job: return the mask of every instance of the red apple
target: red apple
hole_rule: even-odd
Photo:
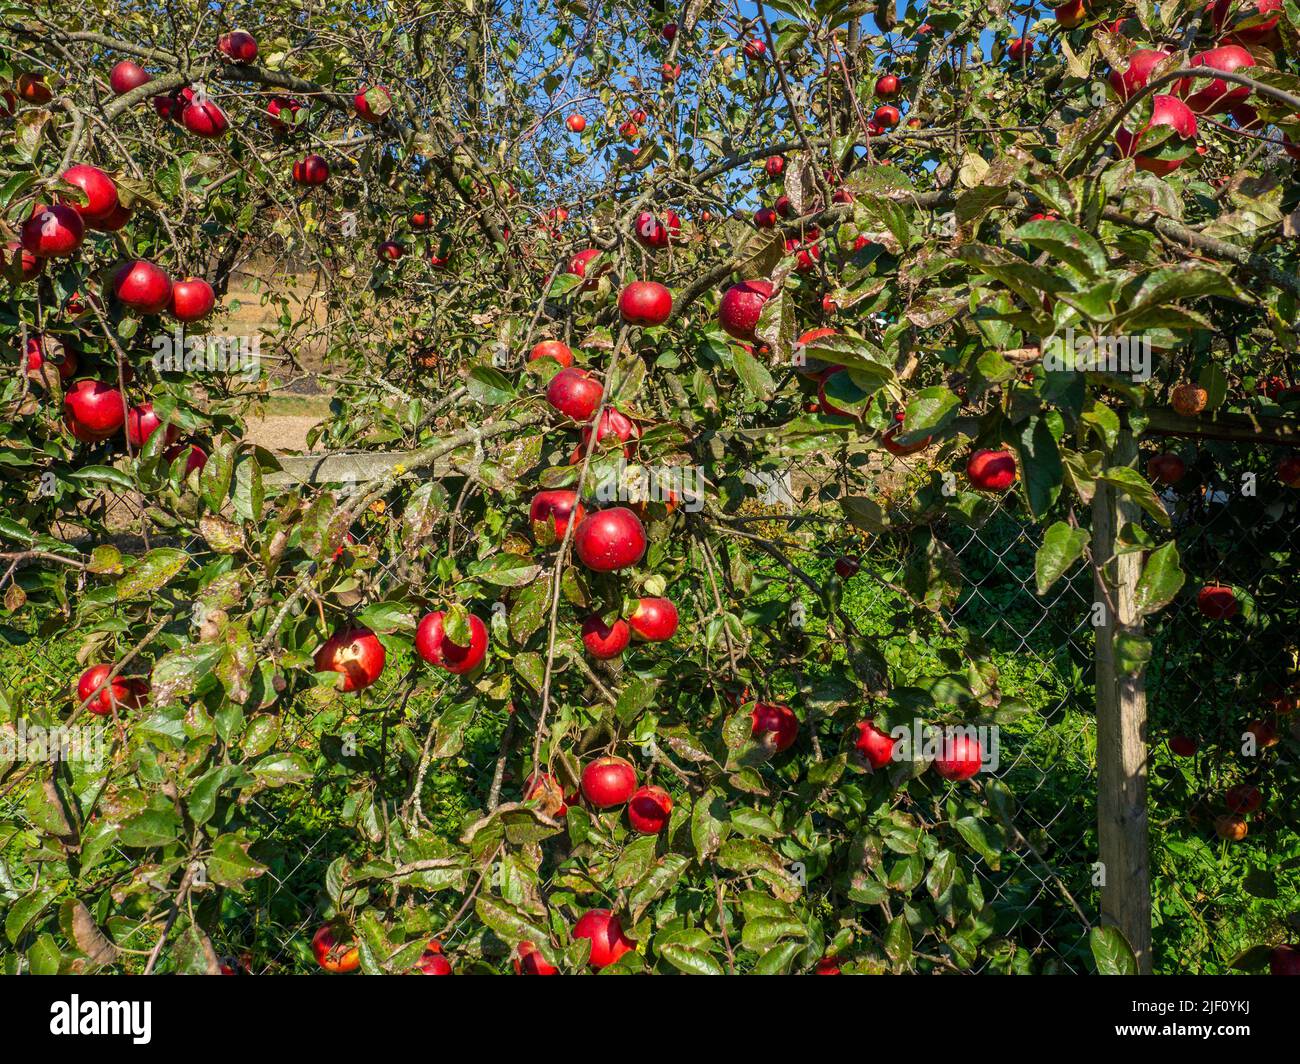
[[[834,567],[835,573],[843,580],[849,579],[857,573],[862,566],[857,558],[843,556],[835,560]]]
[[[539,949],[531,941],[521,941],[517,948],[517,955],[513,962],[514,969],[517,975],[552,975],[559,974],[557,968],[547,962]]]
[[[1185,97],[1186,106],[1193,112],[1200,114],[1219,114],[1227,112],[1231,106],[1246,99],[1251,91],[1248,86],[1231,83],[1219,78],[1211,79],[1187,77],[1174,84],[1173,93]],[[1193,56],[1187,65],[1194,67],[1204,67],[1230,73],[1240,72],[1244,74],[1256,63],[1249,51],[1239,45],[1224,45]]]
[[[1133,157],[1139,169],[1161,176],[1167,175],[1177,169],[1193,151],[1198,128],[1195,115],[1181,100],[1171,95],[1156,95],[1153,100],[1151,119],[1136,133],[1122,126],[1116,131],[1115,141],[1122,158]],[[1144,131],[1157,127],[1169,127],[1174,133],[1155,149],[1160,155],[1137,154],[1140,140]]]
[[[188,323],[202,320],[210,314],[215,305],[215,293],[207,281],[197,277],[187,277],[172,284],[168,308],[172,317],[179,321]]]
[[[764,168],[767,175],[773,178],[780,176],[784,170],[785,164],[784,156],[774,155],[768,157],[765,161]]]
[[[65,182],[82,190],[87,200],[85,206],[65,200],[82,218],[84,223],[90,224],[113,213],[118,206],[118,195],[116,185],[108,175],[96,167],[86,164],[79,164],[69,168],[61,177]]]
[[[777,198],[774,204],[775,213],[788,220],[793,217],[793,208],[788,196],[783,194]],[[773,220],[772,225],[776,224]]]
[[[567,272],[582,278],[586,278],[588,264],[601,253],[600,249],[586,249],[573,256],[568,265]],[[591,278],[587,278],[587,284],[582,287],[586,289],[594,288],[598,276],[608,270],[608,264],[603,264]]]
[[[310,154],[293,164],[292,177],[295,183],[304,186],[322,186],[329,178],[329,168],[325,159],[318,154]]]
[[[645,530],[639,518],[630,510],[624,507],[614,507],[588,515],[579,524],[574,535],[574,549],[583,564],[594,571],[603,572],[616,571],[637,564],[645,554],[647,543]]]
[[[562,489],[540,491],[533,499],[530,507],[529,516],[535,540],[542,541],[548,532],[556,540],[563,539],[571,516],[580,524],[585,516],[585,510],[574,491]]]
[[[582,133],[586,127],[586,119],[581,113],[574,113],[569,115],[566,121],[566,125],[570,131],[576,134]]]
[[[1253,0],[1255,2],[1241,5],[1241,22],[1258,19],[1252,26],[1234,27],[1225,39],[1230,42],[1246,46],[1258,46],[1276,51],[1282,45],[1277,29],[1279,18],[1275,13],[1271,18],[1263,17],[1282,10],[1284,0]],[[1215,24],[1221,30],[1230,12],[1231,5],[1223,0],[1215,4]]]
[[[1223,815],[1216,818],[1215,823],[1215,832],[1219,837],[1228,841],[1239,841],[1248,835],[1248,824],[1242,817],[1235,815]]]
[[[666,597],[643,597],[639,599],[637,607],[628,620],[633,632],[639,640],[651,642],[665,641],[671,639],[678,627],[679,621],[678,612],[673,602]]]
[[[550,381],[545,392],[547,401],[556,411],[576,421],[585,422],[591,419],[600,405],[603,394],[603,384],[587,370],[576,367],[560,369]]]
[[[281,134],[286,134],[296,127],[296,117],[302,106],[296,99],[279,96],[272,96],[266,105],[266,113],[268,117],[268,123],[274,132]]]
[[[75,375],[78,365],[76,354],[65,346],[61,348],[61,354],[56,354],[47,347],[45,337],[39,334],[28,336],[26,347],[26,372],[33,375],[39,374],[46,362],[50,361],[56,368],[61,380],[67,380]]]
[[[1225,794],[1225,803],[1231,812],[1246,815],[1253,813],[1263,805],[1263,795],[1258,787],[1247,784],[1240,784],[1229,789]]]
[[[876,727],[873,718],[869,717],[854,726],[857,732],[853,745],[855,749],[873,770],[881,769],[893,761],[896,742],[889,734]]]
[[[382,121],[383,117],[391,108],[392,104],[391,95],[387,87],[381,85],[364,88],[354,96],[354,107],[358,116],[364,121],[371,124],[377,124]]]
[[[799,726],[798,718],[790,708],[782,704],[773,704],[757,702],[751,712],[751,736],[763,745],[771,748],[778,752],[782,752],[789,748],[796,740]]]
[[[80,246],[84,238],[84,223],[80,213],[73,208],[64,204],[57,203],[47,206],[40,203],[35,206],[31,215],[21,226],[20,238],[23,248],[38,258],[59,258],[71,256]]]
[[[898,442],[898,438],[902,433],[905,416],[904,411],[898,411],[895,415],[895,423],[882,435],[882,444],[889,454],[900,457],[908,456],[919,452],[929,447],[932,442],[932,437],[926,436],[909,443]]]
[[[598,808],[610,808],[626,804],[637,788],[637,775],[632,763],[623,758],[615,756],[605,756],[593,760],[584,768],[581,778],[581,791],[587,802]]]
[[[629,823],[636,832],[646,835],[659,834],[668,824],[673,806],[671,796],[660,787],[649,785],[640,788],[631,797],[628,804]]]
[[[394,262],[400,260],[403,255],[405,250],[402,244],[394,240],[389,239],[380,243],[377,248],[377,254],[380,261]]]
[[[438,976],[447,976],[453,974],[451,964],[443,954],[441,943],[437,940],[431,940],[417,961],[415,974]]]
[[[641,430],[633,421],[620,411],[612,407],[606,407],[596,424],[595,433],[597,446],[607,437],[612,436],[625,443],[629,440],[641,436]],[[575,451],[570,463],[576,464],[582,460],[591,439],[592,431],[591,427],[584,427],[581,431],[581,444]],[[631,449],[624,447],[624,457],[631,457]]]
[[[535,361],[546,358],[552,358],[563,367],[567,368],[572,366],[574,361],[571,349],[561,341],[555,340],[545,340],[536,344],[529,353],[529,361]]]
[[[889,104],[878,106],[873,115],[873,120],[881,129],[886,130],[894,128],[901,119],[901,115],[897,107]]]
[[[33,280],[41,274],[44,268],[44,260],[25,248],[19,240],[11,240],[6,242],[5,263],[5,271],[22,282]]]
[[[718,317],[721,327],[732,337],[746,341],[753,341],[763,306],[774,293],[773,285],[767,280],[757,279],[742,282],[732,286],[725,292],[719,305]]]
[[[578,794],[566,797],[558,780],[548,773],[530,775],[524,785],[523,801],[537,801],[539,810],[550,818],[558,820],[566,816],[569,803],[577,800]]]
[[[470,641],[468,646],[462,646],[452,641],[445,631],[445,612],[437,611],[426,615],[418,625],[415,640],[415,649],[421,658],[454,674],[464,674],[474,669],[484,660],[489,642],[487,629],[483,621],[476,616],[469,614]]]
[[[432,224],[432,220],[427,210],[421,209],[415,209],[409,215],[408,220],[411,227],[417,230],[424,230],[429,228]]]
[[[1186,473],[1186,466],[1182,459],[1172,452],[1164,452],[1149,459],[1146,469],[1149,477],[1162,483],[1169,485],[1177,484]]]
[[[338,688],[344,692],[359,691],[373,684],[383,671],[386,654],[384,646],[370,629],[363,627],[354,627],[339,631],[330,637],[315,654],[314,665],[317,672],[337,672],[344,676]]]
[[[184,453],[186,457],[186,463],[183,476],[188,478],[190,474],[197,470],[202,470],[206,464],[207,454],[198,444],[177,444],[167,450],[164,454],[164,459],[169,463],[173,463]]]
[[[1085,20],[1087,14],[1084,0],[1067,0],[1069,1],[1054,8],[1054,18],[1064,29],[1075,29]]]
[[[670,291],[664,286],[656,282],[634,281],[627,286],[620,295],[618,303],[620,313],[624,322],[643,327],[649,327],[661,325],[670,317],[672,309],[672,299]]]
[[[583,622],[581,628],[582,641],[588,653],[598,659],[605,660],[618,657],[628,645],[630,638],[630,630],[627,622],[621,619],[615,619],[613,624],[606,624],[599,614],[590,614]]]
[[[754,223],[757,228],[764,229],[769,229],[774,228],[777,223],[777,213],[771,208],[765,207],[757,210],[754,215]],[[788,198],[786,200],[788,206]]]
[[[1124,70],[1112,69],[1107,80],[1121,100],[1125,100],[1146,86],[1153,72],[1164,60],[1169,58],[1170,53],[1159,49],[1140,49],[1129,54],[1128,63]]]
[[[1233,588],[1215,583],[1202,587],[1197,596],[1197,606],[1202,615],[1212,620],[1230,620],[1238,614],[1240,607]]]
[[[749,59],[756,60],[761,59],[766,51],[766,47],[765,42],[756,38],[751,38],[746,41],[744,45],[744,53]]]
[[[1016,38],[1009,41],[1008,50],[1009,56],[1013,62],[1020,62],[1032,54],[1034,46],[1034,38]]]
[[[635,943],[625,937],[618,917],[609,910],[595,909],[587,912],[575,924],[572,934],[574,939],[588,939],[591,943],[589,962],[594,969],[601,969],[614,963],[621,957],[634,949]]]
[[[1196,739],[1184,734],[1177,734],[1170,737],[1168,743],[1171,753],[1179,757],[1194,757],[1199,749],[1199,744]]]
[[[151,402],[144,402],[129,410],[126,422],[128,439],[133,447],[142,448],[157,430],[163,427],[163,423],[154,410]],[[167,426],[164,437],[168,445],[173,444],[180,434],[177,426]]]
[[[114,710],[137,709],[144,703],[142,685],[117,676],[108,683],[91,699],[92,693],[108,676],[113,667],[107,664],[99,664],[86,669],[78,679],[77,690],[78,705],[92,699],[85,706],[93,714],[103,716],[112,714]]]
[[[69,422],[79,428],[88,436],[105,440],[122,428],[127,414],[125,402],[120,391],[103,382],[89,379],[81,379],[69,388],[64,397],[64,413]]]
[[[978,740],[963,734],[945,737],[940,754],[933,762],[936,772],[944,779],[954,781],[970,779],[980,771],[983,758],[983,750]]]
[[[1252,736],[1258,749],[1265,749],[1277,745],[1280,740],[1276,728],[1268,721],[1255,720],[1248,724],[1245,731]]]
[[[16,80],[15,87],[20,98],[29,103],[39,105],[49,102],[52,98],[52,92],[45,82],[45,75],[41,73],[21,73]]]
[[[351,944],[351,938],[342,929],[329,925],[323,925],[315,933],[311,943],[313,954],[320,967],[326,971],[333,973],[345,973],[355,971],[360,965],[359,952],[356,946]]]
[[[151,76],[138,64],[130,60],[119,61],[112,69],[109,78],[110,87],[115,95],[120,96],[151,81]]]
[[[116,232],[120,230],[131,220],[132,210],[119,202],[115,208],[105,216],[86,220],[87,227],[100,232]]]
[[[145,314],[157,314],[167,308],[171,299],[172,284],[164,271],[154,264],[145,260],[135,260],[122,264],[114,274],[110,285],[113,295],[122,305]]]
[[[678,27],[676,23],[668,22],[662,27],[660,33],[664,40],[671,43],[677,35]]]
[[[181,112],[181,122],[188,131],[202,138],[215,138],[227,132],[229,125],[226,115],[216,103],[210,100],[200,100],[186,105]]]
[[[1016,462],[1013,454],[1006,450],[979,449],[971,455],[967,467],[967,474],[973,486],[980,490],[1000,492],[1005,490],[1015,481],[1017,474]]]
[[[247,64],[253,62],[258,56],[258,44],[252,35],[242,30],[235,30],[224,34],[219,37],[217,46],[219,51],[238,64]]]
[[[876,96],[883,99],[889,100],[898,96],[901,90],[901,82],[897,75],[891,74],[886,74],[877,79],[874,90]]]

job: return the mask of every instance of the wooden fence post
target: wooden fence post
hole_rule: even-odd
[[[1096,601],[1105,604],[1104,622],[1096,630],[1095,673],[1097,706],[1098,812],[1099,857],[1104,877],[1101,893],[1101,923],[1119,928],[1135,953],[1140,974],[1151,973],[1151,909],[1147,797],[1147,713],[1144,672],[1126,676],[1117,664],[1116,639],[1121,633],[1141,634],[1141,619],[1134,616],[1134,594],[1142,568],[1141,552],[1115,553],[1120,531],[1127,523],[1140,521],[1142,511],[1113,487],[1099,482],[1093,500],[1092,555]],[[1114,465],[1128,465],[1137,455],[1135,437],[1126,429],[1120,433],[1113,456]]]

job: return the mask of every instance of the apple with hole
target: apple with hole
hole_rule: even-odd
[[[336,632],[317,651],[313,660],[316,672],[336,672],[342,675],[337,688],[345,693],[359,691],[373,684],[382,673],[386,656],[385,648],[373,631],[360,625]]]
[[[574,537],[574,549],[583,565],[597,572],[613,572],[635,565],[644,556],[648,542],[644,527],[636,514],[626,507],[613,507],[587,515],[577,526]]]
[[[895,739],[875,725],[874,718],[869,717],[853,726],[857,734],[853,738],[853,747],[872,770],[881,769],[893,761],[896,744]]]
[[[609,808],[624,805],[637,789],[637,777],[635,769],[630,761],[616,756],[604,756],[594,760],[585,767],[581,777],[581,792],[586,801],[597,808]]]
[[[485,659],[489,641],[486,625],[475,615],[469,614],[470,641],[468,645],[461,645],[453,641],[445,631],[446,614],[443,610],[428,613],[420,622],[416,631],[415,648],[420,658],[453,674],[463,674],[472,671]]]

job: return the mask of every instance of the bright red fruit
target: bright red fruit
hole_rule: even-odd
[[[351,944],[350,937],[330,925],[324,925],[315,932],[311,943],[313,954],[321,968],[332,973],[345,973],[355,971],[359,966],[359,951],[356,946]]]
[[[1157,49],[1143,49],[1132,52],[1128,57],[1128,64],[1122,72],[1117,69],[1111,71],[1108,77],[1108,82],[1121,100],[1125,100],[1145,87],[1155,69],[1163,61],[1169,58],[1169,52]]]
[[[111,287],[114,296],[122,305],[145,314],[161,313],[170,303],[172,284],[163,270],[154,264],[143,259],[122,264],[112,277]]]
[[[1054,8],[1054,19],[1065,29],[1073,29],[1080,25],[1086,17],[1086,9],[1085,0],[1067,0],[1067,2]]]
[[[835,561],[834,566],[834,571],[842,580],[846,580],[855,575],[859,571],[861,566],[857,558],[842,556]]]
[[[765,207],[757,210],[754,215],[754,223],[757,228],[764,229],[774,228],[777,223],[777,212],[771,208]],[[782,197],[786,199],[787,207],[789,202],[787,197]]]
[[[125,402],[120,391],[100,381],[85,379],[76,382],[64,395],[64,414],[71,425],[81,429],[85,436],[97,439],[106,439],[122,428],[127,414]]]
[[[978,489],[988,491],[1004,491],[1015,481],[1017,473],[1015,458],[1010,451],[982,449],[976,451],[968,461],[967,474],[973,485]]]
[[[888,100],[897,97],[901,89],[900,79],[895,74],[886,74],[877,79],[874,90],[877,97]]]
[[[751,38],[744,43],[744,52],[747,57],[753,60],[759,59],[766,53],[766,46],[764,41],[755,38]]]
[[[586,278],[588,264],[601,253],[600,249],[586,249],[575,254],[568,264],[567,272],[576,276]],[[607,267],[602,267],[597,274],[588,279],[588,284],[584,288],[593,287],[598,274],[606,271]]]
[[[451,964],[443,954],[441,944],[438,940],[431,940],[427,945],[416,963],[416,974],[439,976],[453,975]]]
[[[293,164],[292,175],[293,181],[297,184],[310,187],[323,185],[329,178],[329,168],[325,159],[318,154],[310,154]]]
[[[132,216],[132,211],[120,202],[113,210],[104,216],[86,220],[87,227],[101,232],[115,232],[121,230],[130,220]]]
[[[953,781],[959,781],[971,778],[980,771],[983,757],[983,751],[978,740],[963,734],[945,737],[940,755],[933,762],[935,769],[942,778]]]
[[[586,120],[584,116],[578,113],[574,113],[569,115],[566,121],[566,125],[571,132],[578,134],[582,133],[586,127]]]
[[[1198,114],[1219,114],[1227,112],[1231,106],[1246,99],[1251,91],[1249,87],[1217,78],[1213,79],[1188,77],[1174,83],[1173,93],[1185,97],[1186,107]],[[1194,67],[1204,67],[1230,73],[1245,72],[1256,63],[1249,51],[1238,45],[1224,45],[1193,56],[1187,65]]]
[[[374,633],[366,627],[356,627],[337,632],[328,639],[315,654],[314,664],[316,672],[337,672],[344,676],[339,688],[343,692],[358,691],[373,684],[382,672],[386,656],[385,648]]]
[[[202,320],[210,314],[215,305],[215,294],[211,286],[205,280],[195,277],[187,277],[172,284],[168,308],[169,312],[176,320],[187,323]]]
[[[561,369],[550,381],[545,392],[548,403],[558,412],[577,421],[589,421],[599,407],[603,394],[603,384],[587,370],[575,367]]]
[[[47,348],[45,336],[38,334],[28,337],[26,347],[26,373],[37,375],[48,360],[55,365],[61,380],[68,380],[76,374],[78,361],[74,352],[66,347],[62,349],[61,356]]]
[[[558,969],[547,962],[538,948],[531,941],[521,941],[517,948],[517,955],[513,962],[514,969],[517,975],[558,975]]]
[[[581,637],[586,650],[595,658],[604,660],[618,657],[627,646],[630,640],[630,630],[627,622],[618,618],[611,624],[606,624],[599,614],[591,614],[582,622]]]
[[[661,325],[670,317],[672,309],[672,299],[670,291],[664,286],[656,282],[636,281],[629,284],[620,295],[618,303],[620,313],[625,323],[646,327]]]
[[[553,819],[562,819],[567,815],[568,802],[577,800],[577,795],[566,798],[561,785],[555,777],[548,773],[529,776],[524,786],[523,797],[524,801],[537,801],[541,812]]]
[[[130,409],[126,418],[127,436],[132,446],[142,448],[157,430],[163,427],[163,423],[154,410],[151,402],[144,402]],[[167,444],[174,443],[179,435],[179,429],[175,426],[167,426],[164,437]]]
[[[268,123],[274,132],[282,134],[289,133],[296,123],[296,117],[302,106],[296,99],[273,95],[267,103],[266,110],[268,117]]]
[[[672,638],[678,627],[679,621],[678,612],[673,602],[666,597],[641,597],[636,609],[629,618],[628,622],[638,639],[651,642],[665,641]]]
[[[5,249],[5,268],[12,276],[16,276],[20,281],[27,281],[32,280],[41,274],[44,268],[44,260],[25,248],[19,240],[11,240],[6,242]]]
[[[530,352],[528,361],[535,361],[545,358],[551,358],[558,362],[563,367],[567,368],[573,366],[573,357],[571,349],[561,341],[553,340],[544,340],[535,345]]]
[[[574,549],[583,564],[594,571],[603,572],[616,571],[637,564],[645,554],[647,543],[645,529],[636,514],[624,507],[614,507],[588,515],[577,527],[574,538]]]
[[[784,157],[777,155],[773,155],[768,157],[765,161],[764,168],[767,175],[773,178],[780,176],[784,170],[785,162]]]
[[[1177,97],[1170,95],[1158,95],[1153,98],[1151,118],[1140,130],[1134,132],[1122,126],[1115,132],[1115,141],[1122,158],[1133,157],[1139,169],[1164,177],[1177,169],[1193,151],[1198,128],[1195,114]],[[1174,133],[1153,150],[1161,154],[1137,154],[1140,140],[1144,131],[1158,127],[1169,127]]]
[[[618,917],[609,910],[597,909],[588,911],[575,924],[572,934],[574,939],[585,938],[591,941],[589,962],[593,968],[600,969],[612,964],[635,947],[635,943],[625,937]]]
[[[354,107],[358,116],[370,124],[378,124],[391,107],[391,95],[387,87],[381,85],[370,88],[364,88],[354,96]],[[367,96],[372,93],[376,96],[375,105],[380,107],[378,113]]]
[[[204,138],[213,138],[223,135],[229,129],[229,122],[224,112],[212,100],[201,100],[185,106],[181,113],[181,121],[185,128],[197,136]]]
[[[1232,587],[1212,583],[1201,588],[1197,596],[1197,606],[1202,615],[1212,620],[1227,620],[1236,616],[1241,608]]]
[[[652,785],[639,788],[631,797],[628,804],[628,812],[629,822],[634,830],[641,834],[651,835],[660,833],[668,824],[673,806],[671,796],[663,789]]]
[[[164,459],[169,463],[174,463],[183,453],[187,456],[183,475],[187,477],[196,470],[202,470],[206,464],[207,454],[198,444],[177,444],[167,450],[164,454]]]
[[[26,72],[19,75],[15,83],[15,87],[19,96],[26,102],[39,105],[49,102],[53,95],[51,90],[45,82],[45,75],[41,73],[34,73]]]
[[[488,633],[484,622],[476,616],[469,614],[470,642],[466,647],[453,642],[447,635],[444,626],[446,615],[442,610],[427,614],[416,629],[415,650],[424,660],[454,674],[463,674],[476,668],[484,659],[488,646]]]
[[[532,526],[534,538],[540,540],[544,538],[542,533],[546,526],[557,541],[565,535],[571,515],[580,523],[585,516],[585,509],[579,501],[575,491],[563,489],[541,491],[534,497],[530,506],[529,517]]]
[[[70,206],[57,203],[49,206],[37,204],[31,215],[22,225],[20,234],[21,246],[37,258],[58,258],[70,256],[79,248],[84,238],[84,224],[81,214]]]
[[[85,707],[92,713],[103,716],[112,714],[115,708],[119,710],[139,708],[143,703],[143,692],[138,684],[120,677],[114,677]],[[77,686],[78,704],[85,703],[95,690],[108,676],[113,668],[107,664],[99,664],[85,670],[79,679]]]
[[[756,740],[782,753],[796,741],[799,725],[798,718],[787,705],[757,702],[751,712],[751,734]]]
[[[877,108],[873,115],[873,119],[880,128],[886,130],[894,128],[902,118],[897,106],[886,104]]]
[[[253,62],[258,56],[258,46],[254,36],[242,30],[235,30],[221,35],[218,40],[218,49],[235,63],[246,64]]]
[[[1032,54],[1034,47],[1034,38],[1016,38],[1009,41],[1008,52],[1009,56],[1013,62],[1020,62]]]
[[[118,195],[116,185],[108,175],[98,168],[87,164],[79,164],[69,168],[61,177],[65,182],[82,190],[87,200],[86,204],[82,205],[65,200],[81,217],[84,223],[91,224],[97,219],[107,217],[115,211],[118,205]]]
[[[609,808],[625,804],[637,789],[637,778],[634,766],[624,758],[613,756],[605,756],[592,761],[584,768],[581,779],[581,790],[584,797],[590,804],[599,808]]]
[[[110,87],[115,95],[120,96],[152,80],[150,75],[138,64],[130,60],[119,61],[112,69],[109,79]]]
[[[873,718],[868,718],[854,725],[857,734],[852,745],[873,770],[882,768],[893,760],[896,741],[887,733],[876,727]]]
[[[732,286],[725,292],[719,305],[718,317],[720,325],[730,335],[740,340],[751,341],[755,340],[755,332],[763,306],[774,293],[773,285],[767,280],[757,279],[742,282]]]

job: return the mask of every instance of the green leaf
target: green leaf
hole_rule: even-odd
[[[209,880],[221,886],[243,889],[247,880],[262,875],[268,868],[250,857],[248,852],[251,842],[240,835],[227,833],[218,837],[206,862],[206,869]]]
[[[160,547],[150,551],[116,583],[116,599],[120,602],[149,595],[165,585],[183,569],[191,557],[188,552],[175,548]]]
[[[1137,961],[1132,949],[1119,929],[1112,926],[1094,926],[1090,932],[1089,943],[1099,975],[1136,975],[1138,971]]]
[[[500,371],[490,366],[476,365],[471,369],[467,382],[468,393],[473,400],[485,406],[498,406],[510,401],[517,397],[514,386]]]
[[[1185,582],[1185,575],[1181,569],[1179,553],[1175,541],[1170,541],[1150,553],[1137,583],[1134,594],[1134,607],[1137,617],[1143,617],[1158,611],[1173,601]]]
[[[1078,561],[1090,539],[1087,529],[1073,528],[1064,521],[1058,521],[1048,528],[1036,554],[1035,567],[1037,593],[1041,596]]]
[[[1163,503],[1158,496],[1150,482],[1134,468],[1125,466],[1115,466],[1107,469],[1096,478],[1116,488],[1154,518],[1162,527],[1169,528],[1171,524],[1171,519]]]

